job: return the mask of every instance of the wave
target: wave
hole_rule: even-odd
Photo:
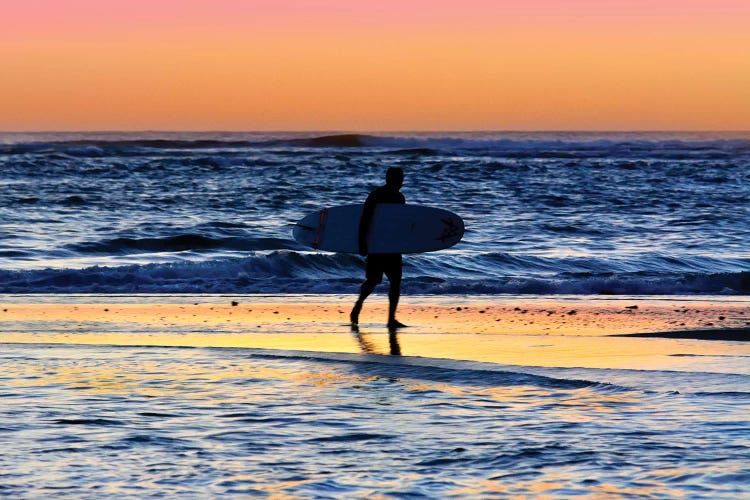
[[[123,155],[132,154],[152,154],[157,151],[202,150],[217,150],[279,147],[298,148],[356,148],[376,146],[387,146],[390,139],[360,134],[339,134],[294,138],[285,138],[258,140],[204,139],[128,139],[96,140],[84,139],[72,140],[28,142],[0,145],[0,155],[9,155],[61,153],[73,156],[94,157],[105,156],[109,154]]]
[[[749,376],[731,373],[683,372],[656,370],[610,369],[592,368],[560,368],[501,364],[497,363],[422,357],[284,350],[257,349],[242,349],[254,358],[295,359],[325,363],[348,364],[358,375],[425,380],[432,382],[448,382],[453,385],[467,385],[484,387],[515,386],[521,385],[568,390],[587,389],[609,395],[631,391],[657,398],[668,397],[716,397],[732,399],[747,399],[750,393],[746,390]]]
[[[377,140],[376,136],[365,135],[361,134],[340,134],[336,135],[329,135],[307,138],[276,141],[272,141],[268,144],[277,145],[282,145],[306,147],[329,147],[338,148],[365,147],[372,145],[373,141]]]
[[[729,295],[750,295],[750,272],[739,272],[738,273],[690,274],[639,275],[641,273],[584,277],[552,277],[548,278],[530,277],[501,277],[484,280],[475,280],[465,279],[436,282],[430,279],[423,280],[417,279],[411,284],[419,293],[452,295],[461,294],[565,295],[687,295],[692,294]]]
[[[82,139],[80,140],[67,140],[43,142],[29,142],[0,145],[0,155],[46,154],[53,153],[63,153],[71,156],[96,157],[114,154],[120,155],[144,153],[152,154],[159,150],[193,150],[243,148],[265,144],[260,142],[241,140],[209,140],[205,139],[185,140],[159,139],[107,140],[96,140]]]
[[[539,374],[522,371],[521,367],[483,362],[479,362],[420,357],[404,357],[384,355],[369,355],[342,353],[267,349],[247,349],[253,358],[257,358],[313,360],[322,363],[349,363],[359,375],[394,378],[405,378],[449,383],[454,385],[505,386],[530,385],[540,387],[566,389],[597,388],[606,388],[610,390],[625,390],[629,388],[582,379]]]
[[[711,274],[744,271],[750,271],[750,258],[720,258],[700,255],[679,257],[660,253],[644,253],[622,257],[606,258],[590,256],[572,257],[555,257],[499,252],[481,252],[481,253],[450,256],[438,256],[424,255],[412,256],[406,261],[406,265],[414,265],[414,272],[427,272],[454,277],[461,277],[465,275],[479,275],[486,276],[490,273],[510,275],[531,276],[541,275],[546,276],[555,275],[572,278],[587,278],[606,277],[616,275],[639,275],[643,276],[669,274]]]
[[[244,258],[227,258],[197,262],[160,263],[108,267],[100,266],[77,269],[0,270],[0,293],[324,293],[355,293],[364,274],[363,260],[357,255],[305,253],[283,250],[256,253]],[[433,260],[411,262],[408,258],[403,285],[405,293],[449,295],[472,294],[521,294],[654,295],[713,294],[750,295],[750,271],[718,272],[645,272],[532,274],[528,272],[508,274],[490,267],[484,273],[460,271],[455,258],[453,267],[439,265]]]
[[[398,154],[433,155],[442,154],[486,155],[513,158],[558,158],[639,157],[679,159],[686,158],[716,159],[750,155],[750,138],[741,134],[710,135],[672,134],[629,134],[583,133],[575,134],[515,133],[479,134],[463,133],[443,135],[437,134],[408,134],[378,135],[349,133],[325,135],[280,134],[276,137],[262,136],[255,138],[190,138],[86,139],[19,142],[0,145],[0,155],[41,155],[60,154],[75,157],[87,157],[152,155],[156,152],[172,153],[213,150],[224,151],[239,150],[312,148],[317,149],[371,149]]]
[[[111,255],[144,252],[177,252],[193,250],[214,250],[253,251],[287,249],[299,249],[300,245],[290,240],[275,238],[229,237],[220,238],[204,236],[197,234],[181,234],[179,235],[156,238],[129,238],[123,237],[91,242],[85,242],[67,245],[65,248],[80,254],[104,254]],[[233,228],[237,225],[227,224],[219,227]]]

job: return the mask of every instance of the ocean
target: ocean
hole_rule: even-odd
[[[205,498],[263,496],[275,498],[750,498],[750,351],[745,341],[608,337],[609,329],[669,321],[670,330],[686,324],[709,329],[750,324],[750,133],[166,133],[2,133],[0,141],[0,498]],[[384,307],[385,286],[368,303],[358,332],[344,322],[365,273],[362,256],[322,253],[298,245],[290,234],[296,220],[322,207],[362,202],[391,165],[404,168],[406,202],[446,208],[462,216],[467,226],[464,240],[450,250],[404,257],[402,319],[413,326],[390,335],[370,308]]]
[[[750,133],[582,133],[337,134],[133,133],[0,134],[0,293],[354,293],[364,272],[360,256],[317,253],[298,244],[290,237],[293,224],[306,214],[327,206],[363,202],[370,190],[382,183],[387,166],[402,166],[406,177],[403,190],[408,203],[444,207],[464,217],[467,229],[463,242],[446,252],[409,256],[405,261],[404,294],[503,294],[678,295],[683,294],[748,295],[750,284]]]

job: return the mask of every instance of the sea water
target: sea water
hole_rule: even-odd
[[[467,230],[463,241],[451,250],[406,258],[404,290],[407,294],[746,294],[750,293],[750,137],[749,133],[508,133],[378,134],[364,135],[203,133],[1,134],[0,143],[0,293],[354,293],[364,269],[360,256],[317,253],[298,244],[290,236],[294,223],[308,213],[327,206],[363,202],[370,190],[383,183],[387,166],[403,167],[406,177],[403,189],[407,202],[442,207],[463,216]]]
[[[624,370],[557,370],[423,359],[414,362],[396,356],[354,355],[261,350],[4,344],[0,354],[0,495],[16,498],[53,496],[81,498],[178,496],[185,499],[231,495],[364,498],[440,497],[475,498],[525,496],[647,498],[659,497],[738,498],[750,496],[750,394],[747,376]]]
[[[355,294],[364,271],[361,256],[317,253],[290,238],[294,221],[321,207],[363,201],[369,191],[382,183],[387,166],[401,166],[407,174],[403,190],[408,202],[448,208],[466,219],[465,240],[449,251],[405,257],[404,293],[440,300],[466,294],[537,296],[563,294],[684,297],[747,296],[750,291],[750,134],[495,133],[327,135],[323,134],[2,134],[0,142],[0,294],[124,294],[137,303],[144,294],[323,294],[330,297]],[[0,496],[97,498],[178,496],[182,498],[263,495],[315,497],[476,497],[543,496],[739,498],[750,496],[750,382],[743,356],[726,355],[699,366],[723,365],[723,374],[701,369],[679,371],[546,368],[479,363],[384,355],[242,349],[5,344],[0,351]],[[4,302],[32,301],[36,298],[4,295]]]

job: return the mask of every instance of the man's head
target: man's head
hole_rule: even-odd
[[[386,186],[392,187],[396,189],[400,189],[403,183],[404,175],[403,170],[398,167],[389,167],[386,173]]]

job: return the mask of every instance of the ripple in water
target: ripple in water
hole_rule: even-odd
[[[701,393],[697,374],[695,391],[691,395],[643,388],[632,378],[623,386],[596,383],[551,372],[553,376],[375,363],[354,357],[344,360],[275,356],[247,350],[5,345],[0,358],[1,494],[16,497],[67,495],[79,497],[115,496],[265,494],[343,497],[423,495],[427,496],[546,495],[562,497],[584,494],[611,496],[736,497],[750,494],[747,447],[750,401],[733,393]],[[662,372],[659,377],[685,376]]]

